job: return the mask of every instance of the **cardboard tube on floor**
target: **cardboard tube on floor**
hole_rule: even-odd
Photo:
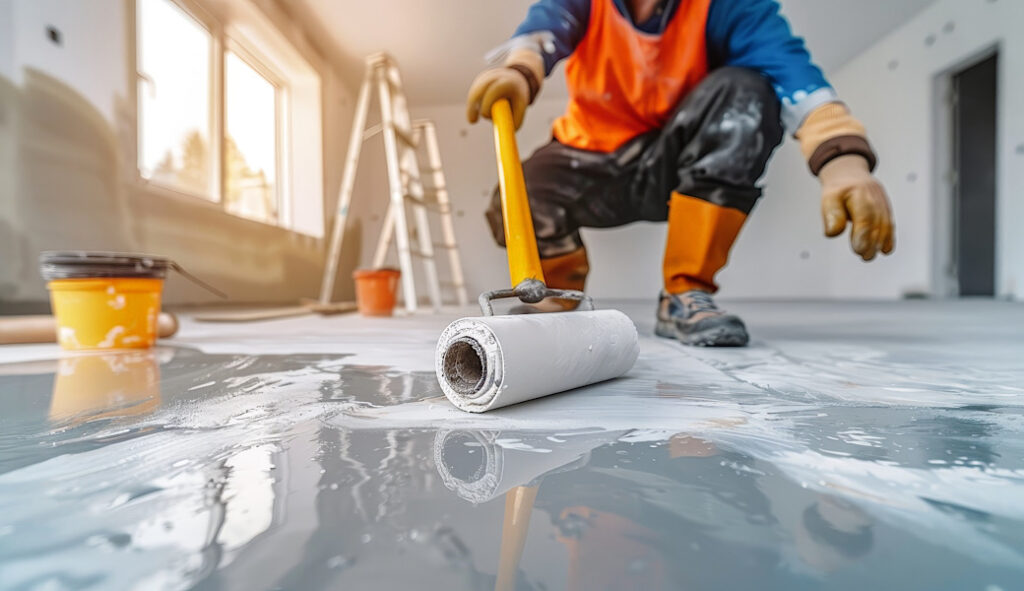
[[[0,317],[0,345],[14,344],[55,343],[57,330],[55,318],[49,315],[32,315],[30,316],[22,316]],[[158,322],[158,338],[168,338],[177,333],[179,326],[177,318],[171,313],[164,312],[159,315]]]

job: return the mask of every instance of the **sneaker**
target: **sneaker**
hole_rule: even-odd
[[[676,339],[686,345],[708,347],[732,347],[745,346],[750,339],[741,318],[718,309],[709,293],[697,290],[692,290],[679,294],[661,293],[657,315],[656,334],[662,337]]]

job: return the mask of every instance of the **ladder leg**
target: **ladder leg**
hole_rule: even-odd
[[[448,253],[450,270],[459,306],[466,306],[468,301],[463,271],[452,219],[451,205],[446,185],[446,181],[443,171],[435,124],[431,121],[427,120],[420,123],[423,130],[435,197],[440,209],[440,217],[443,240]]]
[[[413,209],[416,222],[420,253],[432,304],[436,312],[440,309],[442,302],[438,277],[434,255],[432,241],[426,209],[422,203],[414,203]]]
[[[390,208],[394,221],[394,233],[396,241],[406,309],[410,312],[416,312],[417,303],[409,243],[408,227],[406,221],[404,203],[404,193],[402,185],[390,90],[386,68],[378,65],[376,78],[379,86],[382,120],[382,131],[385,145],[390,193]]]
[[[367,68],[358,98],[343,175],[329,249],[327,253],[325,270],[320,291],[319,302],[325,305],[331,303],[344,235],[363,139],[372,81],[372,68]]]
[[[409,193],[413,197],[412,208],[417,230],[418,248],[432,305],[435,311],[439,312],[442,302],[429,221],[424,203],[424,192],[420,177],[420,172],[415,151],[412,147],[404,146],[401,150],[402,161],[406,164],[405,170],[408,176]]]
[[[392,208],[389,204],[382,229],[379,235],[377,244],[373,260],[372,268],[380,268],[384,265],[388,250],[393,236],[394,228],[394,218]]]
[[[437,264],[434,260],[434,246],[430,236],[430,222],[427,218],[427,209],[421,202],[413,206],[413,213],[416,217],[417,234],[420,240],[420,252],[423,256],[423,271],[427,277],[427,288],[430,292],[430,302],[434,307],[434,311],[440,310],[441,304],[441,286],[437,279]]]

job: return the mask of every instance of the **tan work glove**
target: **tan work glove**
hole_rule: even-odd
[[[872,173],[876,157],[867,140],[864,126],[853,117],[842,103],[833,102],[820,106],[807,116],[796,135],[811,170],[822,182],[822,212],[826,235],[831,238],[842,234],[849,221],[852,225],[850,246],[865,261],[873,260],[879,251],[887,255],[894,250],[894,229],[892,212],[885,190]]]
[[[852,249],[865,261],[873,260],[878,252],[889,254],[894,250],[894,229],[892,212],[885,189],[870,172],[868,161],[862,156],[855,154],[836,157],[825,165],[818,174],[822,185],[822,211],[826,237],[836,237],[843,233],[849,220],[852,225],[850,237]]]
[[[490,118],[492,105],[500,99],[509,99],[516,129],[522,124],[527,106],[531,103],[539,91],[544,75],[544,67],[543,58],[535,51],[528,49],[521,49],[511,53],[505,61],[502,67],[486,70],[477,76],[470,88],[467,99],[467,118],[470,123],[476,123],[480,116]]]

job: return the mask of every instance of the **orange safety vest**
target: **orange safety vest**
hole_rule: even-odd
[[[567,112],[554,122],[553,134],[559,142],[581,149],[609,153],[640,134],[663,127],[680,102],[708,73],[705,28],[711,0],[682,0],[666,29],[659,35],[638,31],[628,18],[619,13],[611,0],[592,0],[588,29],[566,64],[566,76],[569,93]]]

